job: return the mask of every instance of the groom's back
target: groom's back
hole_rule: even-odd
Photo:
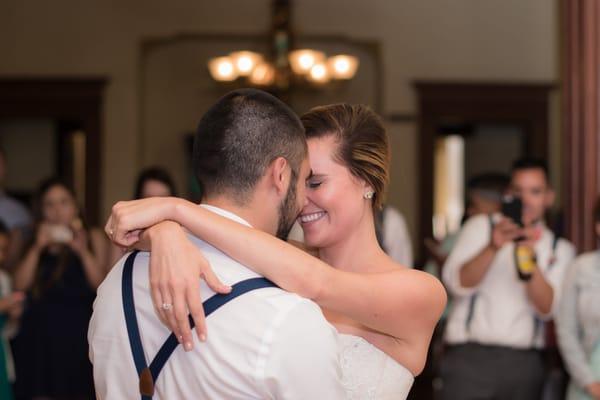
[[[277,288],[264,288],[247,293],[225,305],[207,318],[208,338],[207,343],[200,343],[194,333],[194,350],[186,353],[180,345],[168,360],[155,385],[155,399],[243,399],[274,398],[297,399],[322,398],[333,399],[342,398],[337,355],[337,339],[334,329],[327,323],[318,307],[314,303]],[[115,266],[99,289],[88,336],[98,398],[103,399],[139,399],[138,380],[129,344],[122,304],[121,286],[124,258]],[[150,296],[148,273],[149,253],[138,253],[133,270],[133,283],[136,314],[146,359],[149,363],[170,333],[156,316]],[[230,285],[257,275],[200,240],[194,238],[220,279]],[[202,281],[201,292],[204,301],[214,294]]]

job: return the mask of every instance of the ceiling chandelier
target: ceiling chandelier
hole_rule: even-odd
[[[328,56],[322,51],[304,48],[294,49],[294,43],[291,27],[291,0],[273,0],[273,19],[270,37],[271,47],[271,54],[265,55],[248,50],[236,51],[224,56],[212,58],[208,61],[208,67],[211,77],[217,82],[231,82],[239,80],[249,85],[279,90],[288,90],[291,85],[309,83],[317,86],[326,84],[332,81],[346,81],[352,79],[355,75],[359,65],[358,57],[348,54],[340,54]]]

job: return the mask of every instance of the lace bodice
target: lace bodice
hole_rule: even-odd
[[[359,336],[340,334],[341,358],[341,364],[343,377],[342,382],[347,394],[347,400],[405,400],[415,379],[409,371],[386,354]]]

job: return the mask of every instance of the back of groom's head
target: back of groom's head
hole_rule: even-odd
[[[286,158],[294,174],[298,175],[300,167],[307,154],[307,147],[303,127],[298,117],[287,105],[268,93],[254,89],[239,89],[226,94],[204,114],[198,126],[194,142],[193,161],[195,175],[202,189],[204,198],[226,194],[241,205],[245,204],[256,185],[271,162],[279,157]]]

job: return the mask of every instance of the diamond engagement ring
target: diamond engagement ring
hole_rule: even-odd
[[[162,309],[166,311],[168,311],[172,309],[172,304],[170,303],[163,303],[162,305]]]

